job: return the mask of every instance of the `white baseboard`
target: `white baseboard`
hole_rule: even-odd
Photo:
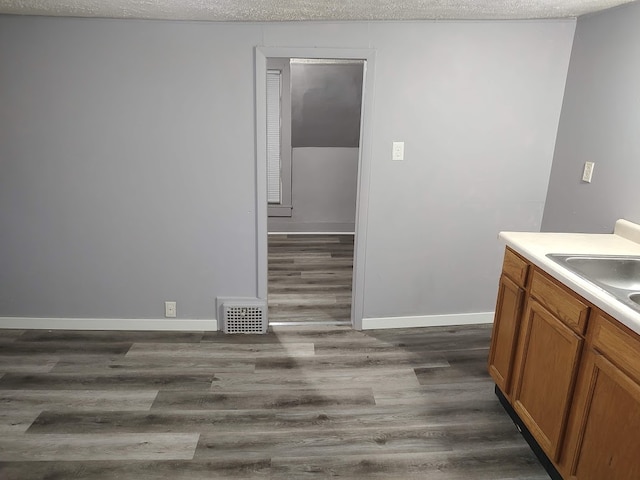
[[[355,235],[355,231],[308,231],[310,232],[302,231],[272,231],[267,233],[270,235]]]
[[[494,312],[481,312],[479,313],[449,314],[443,315],[410,316],[400,317],[364,318],[362,326],[363,330],[376,329],[404,328],[421,327],[463,325],[493,323]]]
[[[38,329],[61,330],[135,330],[158,331],[218,331],[218,322],[214,319],[130,319],[79,318],[54,318],[0,317],[0,328],[11,329]]]
[[[94,318],[0,317],[0,328],[9,329],[87,330],[135,330],[158,331],[218,331],[218,323],[216,319],[100,319]],[[437,315],[371,318],[363,318],[362,330],[440,326],[480,324],[493,322],[494,312],[489,312],[476,313]]]

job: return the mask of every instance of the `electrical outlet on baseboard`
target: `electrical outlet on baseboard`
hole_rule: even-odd
[[[165,317],[168,318],[175,318],[177,314],[177,306],[175,301],[165,301]]]

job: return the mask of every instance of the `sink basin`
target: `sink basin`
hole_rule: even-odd
[[[559,254],[547,254],[548,257],[566,268],[599,287],[630,307],[640,312],[640,256],[573,255]]]
[[[593,257],[574,256],[564,259],[565,263],[574,269],[580,272],[586,277],[612,287],[628,290],[640,290],[640,257]]]

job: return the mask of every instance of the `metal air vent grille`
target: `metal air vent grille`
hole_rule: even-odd
[[[223,329],[224,333],[231,334],[243,333],[248,334],[263,334],[267,332],[268,325],[266,311],[266,305],[244,304],[237,303],[232,304],[224,303],[222,308],[223,316]]]

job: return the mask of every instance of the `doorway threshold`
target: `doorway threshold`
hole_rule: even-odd
[[[285,326],[351,326],[351,321],[289,321],[291,322],[284,321],[280,321],[278,322],[269,322],[268,326],[276,326],[280,327]]]

